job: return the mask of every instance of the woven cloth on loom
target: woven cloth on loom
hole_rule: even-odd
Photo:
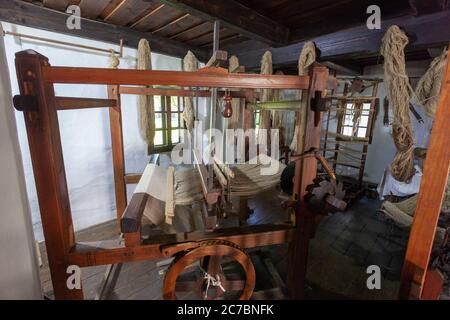
[[[256,164],[247,163],[243,164],[238,164],[230,168],[234,172],[235,176],[231,184],[231,192],[232,196],[252,196],[274,187],[279,184],[282,171],[286,167],[283,163],[278,163],[278,169],[273,174],[267,175],[261,174],[263,168],[267,168],[267,164],[270,159],[266,156],[261,156],[260,161]],[[154,164],[148,164],[134,193],[146,193],[150,195],[150,199],[147,203],[144,212],[145,217],[149,219],[152,224],[157,225],[163,224],[165,217],[164,207],[168,192],[166,188],[167,175],[168,169]],[[181,206],[188,206],[203,199],[203,195],[200,178],[197,169],[193,168],[191,169],[176,170],[174,174],[175,181],[174,185],[175,213],[175,221],[179,211],[186,210]],[[182,228],[191,231],[189,226]]]

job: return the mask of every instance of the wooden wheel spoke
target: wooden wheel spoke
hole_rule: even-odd
[[[239,299],[249,299],[252,295],[255,284],[255,271],[251,260],[247,254],[233,243],[222,240],[208,240],[208,244],[185,252],[177,257],[169,268],[165,275],[163,290],[163,299],[177,299],[176,292],[191,292],[200,298],[209,300],[222,298],[228,292],[235,292],[242,291],[239,295]],[[237,279],[233,276],[228,280],[223,270],[224,261],[228,262],[233,260],[239,264],[244,272],[245,276],[245,280]],[[192,266],[198,266],[201,273],[197,274],[196,279],[191,277],[188,278],[185,271],[188,269],[192,270]],[[200,261],[200,265],[193,262]],[[220,280],[220,286],[216,281]],[[183,274],[180,279],[178,277]]]
[[[243,280],[224,280],[226,281],[222,281],[222,284],[225,289],[227,292],[234,291],[243,290],[243,289],[245,285],[245,281]]]
[[[199,286],[199,285],[198,281],[177,281],[176,285],[175,286],[175,291],[180,292],[197,291]]]

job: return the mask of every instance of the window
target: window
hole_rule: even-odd
[[[351,136],[363,138],[366,137],[368,125],[371,103],[362,103],[361,115],[359,117],[358,121],[354,124],[355,116],[355,112],[359,112],[355,107],[355,103],[347,103],[346,105],[342,130],[341,134],[348,136]]]
[[[260,126],[261,110],[262,109],[257,109],[257,111],[256,109],[254,113],[255,115],[255,128],[259,128]]]
[[[156,152],[170,151],[173,147],[175,145],[180,142],[180,134],[182,127],[183,129],[181,115],[183,111],[183,98],[179,97],[158,96],[154,96],[155,122],[155,133],[154,144]]]

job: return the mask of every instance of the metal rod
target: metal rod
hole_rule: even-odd
[[[216,119],[217,97],[217,88],[213,88],[211,91],[211,102],[210,125],[210,132],[209,141],[211,145],[213,136],[212,131],[216,126]],[[220,32],[220,21],[216,20],[214,23],[213,54],[219,50]],[[213,167],[210,163],[208,173],[208,188],[211,189],[213,188]]]
[[[76,47],[89,50],[107,53],[115,52],[113,53],[116,54],[121,58],[123,57],[123,39],[120,40],[120,45],[119,43],[120,50],[118,51],[111,49],[106,49],[90,46],[72,43],[70,42],[63,41],[40,37],[9,31],[3,31],[3,35],[8,35],[35,40],[40,41],[46,42],[53,43],[66,46]]]

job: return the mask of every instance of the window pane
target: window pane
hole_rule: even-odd
[[[348,125],[353,126],[353,115],[351,114],[347,115],[346,115],[344,119],[344,125]]]
[[[179,115],[178,113],[175,113],[171,114],[171,126],[172,128],[176,128],[179,127]]]
[[[154,110],[157,111],[162,111],[161,96],[156,96],[152,97],[154,98]]]
[[[169,99],[171,99],[171,111],[173,112],[178,111],[178,105],[179,105],[178,101],[178,97],[174,96],[173,96]]]
[[[156,131],[155,133],[154,144],[155,146],[162,145],[163,145],[164,141],[163,140],[163,132],[161,131]]]
[[[353,128],[351,127],[344,127],[343,130],[343,134],[348,136],[352,136],[352,132]]]
[[[371,105],[370,103],[364,103],[363,106],[364,111],[365,110],[369,110]]]
[[[361,116],[359,126],[366,127],[367,127],[368,121],[368,116]]]
[[[179,143],[179,129],[176,129],[171,131],[172,143],[173,144]]]
[[[155,127],[156,129],[160,129],[163,128],[163,118],[161,113],[155,113]]]
[[[358,131],[358,137],[366,137],[367,128],[359,128]]]

